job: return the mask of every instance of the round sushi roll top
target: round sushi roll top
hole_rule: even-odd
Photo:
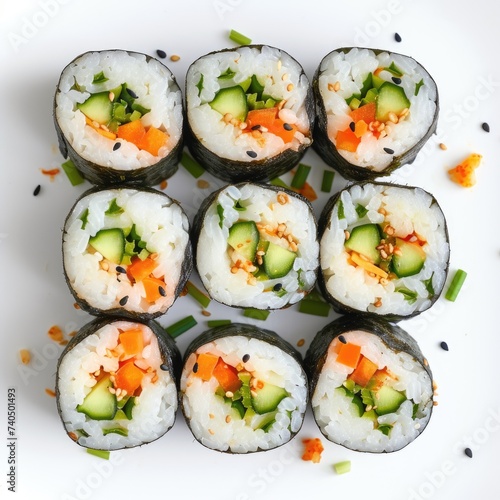
[[[448,270],[449,250],[448,234],[444,215],[434,197],[423,189],[392,184],[367,182],[351,185],[332,197],[327,204],[320,218],[320,266],[319,285],[324,295],[339,312],[355,312],[381,316],[390,320],[398,320],[410,318],[428,309],[437,300],[444,286]]]
[[[232,453],[245,453],[268,450],[282,445],[289,441],[301,428],[307,404],[307,379],[302,367],[300,354],[289,344],[273,332],[248,325],[234,323],[206,331],[191,343],[185,354],[180,386],[181,407],[191,432],[200,443],[211,449]]]
[[[177,384],[181,361],[180,352],[174,342],[156,322],[142,323],[110,318],[96,319],[86,325],[70,340],[59,360],[56,381],[56,395],[59,414],[69,437],[82,446],[95,449],[112,450],[132,447],[148,443],[164,435],[174,424],[178,404],[177,393]]]
[[[278,309],[297,302],[314,287],[319,260],[319,246],[317,240],[316,222],[310,203],[303,197],[291,191],[271,186],[248,183],[227,186],[215,192],[204,201],[193,222],[193,243],[195,250],[197,269],[203,284],[212,298],[227,305],[263,309]]]
[[[213,175],[227,181],[234,182],[249,180],[255,181],[268,180],[284,173],[296,165],[311,142],[314,113],[314,103],[308,79],[299,63],[284,51],[268,46],[252,45],[210,53],[200,58],[191,65],[186,75],[186,96],[188,128],[190,132],[188,145],[194,157]]]
[[[304,362],[310,380],[310,395],[314,418],[322,433],[330,440],[353,450],[377,453],[397,451],[410,443],[423,432],[431,417],[433,406],[433,388],[432,373],[417,344],[405,331],[380,319],[355,316],[344,316],[329,324],[315,336],[307,352]]]
[[[400,166],[413,161],[418,152],[436,129],[439,108],[437,87],[431,76],[420,64],[410,57],[391,52],[364,48],[349,47],[333,51],[323,58],[313,80],[313,85],[318,115],[314,137],[316,149],[325,162],[337,170],[347,179],[366,180],[388,175]]]
[[[62,156],[70,158],[81,173],[91,182],[98,185],[122,184],[137,185],[153,185],[174,174],[177,169],[182,148],[183,109],[181,92],[173,75],[167,67],[155,59],[143,54],[119,50],[107,50],[98,52],[87,52],[74,59],[62,72],[57,88],[54,101],[54,119]]]
[[[92,314],[106,314],[132,318],[151,319],[165,313],[171,306],[183,288],[192,270],[191,245],[189,239],[189,222],[180,205],[163,193],[152,189],[119,188],[103,190],[95,188],[83,194],[70,211],[65,223],[63,235],[63,265],[67,283],[77,302],[83,309]]]

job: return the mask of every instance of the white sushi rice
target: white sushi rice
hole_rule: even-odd
[[[272,157],[289,148],[296,150],[303,144],[310,144],[310,125],[305,106],[305,102],[309,86],[309,82],[300,65],[287,54],[275,48],[263,46],[261,51],[257,48],[241,47],[232,51],[224,51],[207,55],[199,59],[189,68],[186,78],[186,91],[187,117],[194,134],[203,145],[221,158],[247,162]],[[264,132],[260,138],[253,137],[251,133],[243,133],[240,128],[224,121],[220,113],[211,108],[210,104],[221,87],[237,85],[255,74],[264,88],[263,94],[285,100],[281,117],[286,122],[297,126],[298,130],[293,141],[285,144],[281,138],[269,132]],[[218,80],[219,76],[229,70],[236,73],[233,80]],[[197,86],[203,74],[203,88],[200,92]],[[253,150],[258,156],[252,158],[246,153]]]
[[[371,133],[364,134],[355,152],[338,149],[339,154],[352,164],[380,172],[392,162],[392,155],[385,152],[384,148],[392,149],[395,156],[399,156],[413,147],[426,133],[433,122],[436,109],[437,87],[427,71],[413,59],[402,55],[383,52],[377,55],[370,49],[353,48],[346,53],[340,51],[332,53],[323,60],[319,70],[319,89],[325,108],[328,124],[328,136],[334,144],[338,131],[346,130],[352,120],[349,114],[351,110],[346,100],[354,94],[360,93],[366,76],[380,67],[389,67],[392,62],[404,73],[399,86],[403,88],[407,97],[410,101],[410,113],[406,119],[390,124],[390,132],[387,136],[378,139]],[[378,76],[384,80],[391,82],[394,75],[386,70],[382,70]],[[423,83],[416,97],[415,86],[423,79]],[[331,90],[338,81],[340,88],[337,92]]]
[[[236,453],[244,453],[270,449],[286,443],[301,427],[307,403],[307,383],[300,365],[294,358],[277,347],[261,340],[240,336],[231,336],[214,340],[202,346],[189,356],[183,369],[180,385],[182,407],[190,428],[197,440],[209,448]],[[219,385],[214,376],[206,382],[193,374],[193,367],[196,361],[196,356],[202,353],[209,353],[221,357],[228,365],[235,366],[242,363],[243,356],[250,355],[249,360],[243,364],[245,369],[260,380],[282,387],[290,394],[279,403],[277,409],[276,421],[267,432],[261,429],[254,429],[245,423],[245,419],[235,418],[233,409],[214,393]]]
[[[327,357],[316,385],[311,402],[316,422],[328,438],[336,443],[355,450],[378,453],[396,451],[412,441],[422,432],[430,419],[433,403],[432,399],[433,393],[432,381],[425,369],[410,354],[403,352],[398,353],[389,349],[379,337],[365,331],[350,331],[342,334],[346,341],[361,346],[361,354],[377,365],[379,369],[387,368],[397,379],[392,387],[398,391],[405,391],[407,400],[403,402],[396,412],[378,416],[378,424],[391,424],[392,428],[388,436],[374,428],[373,422],[367,418],[360,418],[356,407],[351,402],[352,398],[334,391],[343,384],[353,369],[336,361],[339,339],[334,339],[330,344]],[[419,409],[415,418],[412,418],[413,410],[413,403],[419,404]]]
[[[174,83],[173,75],[165,66],[155,59],[146,60],[146,55],[119,50],[86,53],[72,63],[63,71],[56,96],[56,119],[66,139],[80,156],[99,165],[126,171],[146,167],[156,163],[170,152],[178,142],[181,136],[183,123],[182,98],[181,91]],[[85,102],[91,94],[113,89],[124,83],[138,95],[137,103],[151,110],[140,119],[145,127],[153,126],[168,134],[168,140],[155,157],[147,151],[138,149],[133,143],[120,139],[121,147],[114,151],[113,146],[118,142],[104,137],[85,123],[85,115],[76,108],[76,104]],[[108,80],[104,83],[93,84],[94,75],[102,72]],[[72,88],[76,80],[82,91]]]
[[[70,284],[79,297],[85,300],[93,307],[104,310],[120,307],[119,300],[127,295],[126,309],[132,312],[153,314],[166,311],[174,302],[176,288],[181,277],[181,269],[186,249],[189,244],[189,222],[181,207],[164,194],[128,189],[111,189],[101,191],[85,196],[75,206],[67,220],[63,238],[63,259],[65,271]],[[164,278],[166,294],[153,303],[146,302],[144,288],[142,282],[132,283],[125,274],[116,272],[116,264],[109,263],[103,266],[105,260],[100,253],[89,251],[89,238],[95,235],[99,230],[109,228],[121,228],[129,231],[133,224],[142,240],[146,242],[148,252],[157,254],[156,262],[157,266],[153,271],[154,278]],[[118,215],[105,215],[106,211],[113,199],[124,211]],[[88,208],[87,224],[84,229],[81,217]]]
[[[274,309],[298,302],[315,283],[319,257],[319,246],[317,241],[315,220],[307,204],[295,197],[286,195],[287,203],[281,204],[278,200],[279,192],[252,184],[245,184],[241,187],[229,186],[222,190],[205,214],[196,252],[197,266],[200,277],[205,287],[213,298],[224,304],[241,307],[254,307],[262,309]],[[297,239],[297,255],[291,271],[283,278],[259,280],[252,284],[248,283],[248,274],[242,269],[235,273],[231,271],[233,263],[228,253],[228,244],[229,228],[240,218],[276,228],[279,223],[285,223],[288,231]],[[283,295],[275,294],[271,289],[278,283],[282,285],[281,289],[287,292]],[[267,236],[271,242],[285,246],[281,238]],[[246,211],[238,211],[234,207],[238,199],[240,204],[246,207]],[[223,209],[222,227],[217,209],[218,203]]]
[[[449,244],[447,240],[444,215],[429,193],[419,188],[406,189],[401,187],[371,184],[353,186],[340,194],[345,218],[338,219],[338,201],[333,209],[329,225],[324,232],[320,244],[320,263],[327,290],[336,299],[343,304],[359,310],[380,314],[393,314],[407,316],[416,311],[423,311],[432,306],[428,290],[423,282],[430,279],[434,290],[439,293],[445,283],[449,252]],[[345,240],[345,231],[351,232],[356,225],[369,224],[390,224],[395,230],[395,235],[403,239],[414,231],[424,238],[427,243],[422,247],[426,254],[424,266],[418,274],[412,276],[390,280],[383,286],[376,277],[371,276],[361,267],[356,267],[348,262],[349,255],[344,246]],[[406,300],[403,294],[396,291],[400,287],[416,292],[416,299],[413,304]],[[356,209],[358,203],[369,210],[363,218],[359,219]],[[382,208],[388,213],[384,216],[378,211]],[[379,307],[374,306],[376,302],[382,303]]]
[[[58,386],[61,417],[67,431],[80,436],[82,430],[89,435],[79,437],[79,444],[89,448],[111,450],[135,446],[150,442],[165,434],[173,425],[177,408],[177,391],[175,383],[168,371],[161,370],[162,359],[156,338],[151,329],[142,324],[123,321],[117,321],[107,325],[90,335],[65,354],[59,365],[57,382]],[[141,386],[142,390],[135,400],[135,404],[132,410],[132,419],[108,420],[94,420],[76,410],[96,382],[92,374],[98,370],[109,372],[118,370],[118,357],[109,356],[109,352],[116,348],[120,331],[131,329],[140,329],[143,333],[144,347],[141,358],[153,371],[144,375]],[[126,437],[112,432],[104,436],[102,430],[108,428],[113,428],[118,426],[129,431]],[[158,375],[157,380],[152,381],[154,374]]]

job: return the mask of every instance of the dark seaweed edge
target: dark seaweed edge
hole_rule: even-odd
[[[193,248],[193,255],[194,265],[199,276],[197,264],[197,257],[199,237],[204,224],[206,214],[211,205],[216,201],[220,193],[230,186],[234,186],[239,189],[245,185],[251,185],[270,190],[277,193],[282,192],[286,193],[289,197],[293,197],[306,204],[309,210],[310,215],[315,224],[316,230],[316,240],[319,245],[319,238],[318,223],[311,202],[302,195],[292,190],[278,186],[256,182],[246,181],[234,184],[228,184],[213,192],[203,200],[197,213],[195,214],[191,230],[191,240]],[[320,260],[318,254],[318,264],[315,270],[315,281],[309,289],[303,291],[305,296],[311,292],[315,288],[320,272]],[[200,276],[201,282],[208,295],[214,300],[227,306],[238,309],[245,309],[250,306],[240,306],[227,304],[216,299],[205,286],[203,281]],[[292,306],[293,304],[286,303],[281,309],[285,309]],[[276,310],[269,308],[262,308],[262,310]],[[256,309],[260,309],[255,306],[251,306]]]
[[[318,285],[321,292],[324,297],[333,307],[335,311],[341,314],[357,314],[369,317],[383,318],[388,321],[394,322],[415,317],[431,308],[440,296],[444,288],[446,281],[446,277],[448,273],[451,250],[451,248],[444,268],[445,278],[440,289],[434,291],[433,297],[429,299],[431,302],[428,308],[421,311],[416,310],[412,313],[408,315],[401,315],[394,313],[382,314],[356,309],[341,302],[330,294],[327,289],[323,271],[320,265],[318,276]],[[365,181],[351,184],[346,187],[331,197],[327,202],[320,216],[318,224],[318,232],[320,244],[320,256],[321,254],[321,241],[325,231],[330,224],[331,216],[334,207],[341,196],[342,192],[351,190],[355,186],[363,187],[368,184],[372,184],[376,186],[394,187],[404,189],[419,189],[431,196],[432,200],[431,206],[437,206],[443,217],[444,223],[443,227],[446,239],[449,245],[449,236],[447,224],[444,213],[435,197],[432,194],[420,187],[414,186],[410,186],[386,182]]]
[[[188,345],[183,358],[183,365],[182,372],[190,355],[196,351],[199,347],[218,339],[233,336],[243,336],[252,339],[260,340],[278,348],[293,358],[298,364],[305,382],[306,388],[308,388],[308,378],[306,370],[304,369],[301,353],[289,343],[273,331],[257,327],[253,325],[240,323],[232,323],[206,330],[197,337]],[[302,415],[302,419],[300,427],[294,432],[290,431],[291,436],[289,440],[271,448],[265,449],[258,448],[257,450],[242,453],[234,452],[230,450],[217,450],[206,445],[197,439],[192,430],[190,424],[190,420],[187,416],[184,410],[183,399],[184,395],[180,389],[179,393],[180,407],[185,420],[186,424],[198,443],[210,450],[224,454],[235,455],[245,455],[273,450],[278,448],[290,442],[301,430],[305,417],[309,401],[309,388],[306,395],[306,410]]]
[[[60,403],[61,395],[59,388],[59,371],[62,360],[69,353],[81,342],[89,336],[97,332],[102,328],[113,323],[127,321],[131,323],[139,323],[144,325],[150,329],[157,339],[162,361],[162,366],[166,366],[170,375],[176,386],[177,391],[179,391],[180,377],[182,366],[182,357],[179,349],[175,342],[166,333],[162,327],[155,321],[129,320],[119,317],[99,317],[94,319],[80,328],[75,336],[71,338],[58,359],[56,375],[56,388],[55,386],[57,411],[64,428],[67,434],[66,426],[62,417],[61,402]],[[177,416],[176,410],[172,424],[166,429],[164,433],[151,441],[144,442],[140,444],[121,448],[113,449],[113,451],[120,449],[127,449],[151,443],[164,436],[174,426]],[[76,443],[83,448],[89,448],[78,441],[77,439]],[[104,450],[108,451],[108,448],[94,448]],[[179,397],[177,397],[177,405],[179,408]]]
[[[412,59],[417,65],[418,71],[425,72],[436,87],[436,107],[433,119],[429,128],[422,138],[413,146],[400,156],[394,156],[392,161],[386,168],[379,172],[372,170],[368,167],[360,167],[349,162],[339,153],[328,137],[327,116],[324,104],[319,91],[319,83],[320,69],[324,61],[334,53],[339,52],[346,53],[355,48],[366,49],[362,47],[343,47],[334,50],[327,54],[321,61],[313,77],[312,85],[315,98],[317,117],[314,130],[314,140],[313,147],[326,164],[338,171],[345,179],[358,181],[371,180],[389,175],[403,165],[413,163],[417,155],[432,135],[436,132],[439,112],[439,95],[436,82],[425,68],[417,61],[409,56],[387,50],[367,48],[377,55],[384,52]]]
[[[407,353],[417,361],[429,376],[432,390],[433,378],[431,369],[416,340],[400,327],[374,317],[344,315],[324,327],[316,334],[307,351],[304,360],[304,367],[309,379],[309,397],[311,401],[321,372],[328,356],[328,350],[332,341],[341,335],[350,331],[361,330],[376,335],[388,348],[397,353],[403,352]],[[433,410],[433,396],[431,394],[428,420],[418,429],[418,433],[415,439],[420,436],[427,426],[431,418]],[[313,409],[313,416],[316,424],[324,436],[330,440],[327,434],[320,426],[317,421]],[[354,451],[362,451],[368,453],[380,453],[352,448],[345,444],[336,443]],[[400,448],[388,451],[382,453],[392,453],[400,450],[415,440],[413,439]]]
[[[125,185],[130,186],[151,186],[169,178],[176,173],[181,158],[184,140],[183,136],[184,124],[184,103],[181,90],[172,71],[159,60],[151,56],[137,52],[120,49],[109,49],[104,51],[88,51],[79,55],[70,62],[63,70],[57,84],[53,100],[53,119],[58,140],[59,150],[65,159],[69,157],[83,177],[93,184],[101,186]],[[66,138],[58,122],[56,110],[57,106],[56,101],[62,76],[66,70],[76,61],[85,55],[98,52],[119,52],[144,55],[147,63],[153,59],[163,66],[171,74],[173,91],[181,91],[182,122],[180,125],[181,135],[177,143],[167,155],[152,165],[131,170],[121,170],[98,164],[86,159],[79,155]]]
[[[267,45],[250,45],[213,51],[200,57],[191,64],[187,72],[201,59],[211,55],[226,52],[234,52],[243,47],[255,48],[260,50],[265,46],[277,50],[291,58],[301,68],[300,77],[305,77],[309,84],[304,104],[309,121],[309,137],[311,141],[309,144],[302,144],[297,151],[288,149],[270,158],[245,162],[220,157],[207,148],[196,136],[191,127],[187,110],[187,80],[185,89],[186,101],[186,143],[193,157],[210,173],[216,177],[228,182],[253,181],[268,181],[287,172],[297,165],[313,141],[314,124],[316,116],[313,92],[309,80],[300,63],[284,50]]]
[[[65,265],[64,251],[62,251],[63,272],[66,283],[77,304],[85,311],[94,316],[104,315],[120,317],[126,319],[140,321],[148,321],[159,317],[163,315],[172,307],[184,288],[193,270],[193,254],[191,241],[189,240],[184,253],[179,280],[174,292],[174,299],[170,307],[163,311],[159,311],[155,313],[139,313],[127,310],[125,306],[105,310],[97,308],[91,305],[74,290],[68,277],[66,272]],[[182,207],[179,202],[166,194],[153,188],[128,186],[111,186],[107,188],[96,186],[86,191],[77,199],[68,213],[65,220],[62,233],[62,250],[64,247],[64,239],[66,232],[66,228],[69,218],[75,209],[78,203],[84,198],[98,192],[116,189],[129,189],[163,196],[170,202],[178,206],[185,217],[188,225],[187,231],[189,234],[189,220]]]

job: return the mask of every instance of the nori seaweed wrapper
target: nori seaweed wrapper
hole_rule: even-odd
[[[71,143],[65,136],[58,122],[56,110],[57,109],[56,98],[59,92],[60,79],[54,96],[53,107],[53,118],[58,139],[59,150],[65,159],[69,157],[83,177],[93,184],[104,187],[108,186],[125,185],[135,187],[156,185],[175,174],[178,169],[183,147],[183,124],[181,123],[181,136],[175,146],[169,151],[167,155],[151,165],[130,170],[123,170],[114,168],[96,163],[81,156],[73,147]],[[172,79],[172,91],[181,91],[172,72],[159,61],[156,61],[167,69]],[[92,51],[81,54],[68,64],[61,74],[76,61],[87,54],[100,51]],[[139,54],[136,52],[114,49],[101,52],[126,52],[130,54]],[[145,54],[140,54],[145,56],[147,62],[155,58]]]
[[[74,289],[67,275],[64,264],[64,252],[63,255],[63,270],[66,283],[76,302],[81,309],[95,316],[104,315],[113,316],[136,321],[146,321],[151,320],[165,314],[168,310],[151,313],[141,313],[127,310],[125,306],[123,307],[119,306],[114,308],[105,310],[97,308],[91,305],[85,298],[80,296]],[[88,196],[101,191],[116,189],[129,189],[164,196],[166,200],[180,207],[183,214],[184,212],[179,202],[162,192],[151,188],[137,188],[136,187],[111,187],[107,189],[99,187],[92,188],[83,193],[77,200],[69,212],[65,220],[63,232],[63,242],[67,223],[70,217],[80,200]],[[175,289],[173,305],[185,286],[193,269],[193,260],[191,243],[189,241],[185,250],[180,273],[179,281]]]
[[[437,301],[443,290],[446,280],[444,280],[440,289],[432,287],[432,294],[429,295],[430,304],[426,309],[421,311],[417,310],[408,315],[402,315],[394,313],[390,314],[381,314],[357,309],[343,303],[331,295],[327,289],[324,274],[320,263],[320,269],[318,275],[318,285],[321,292],[327,301],[331,303],[335,311],[341,314],[348,314],[352,313],[375,317],[382,318],[388,321],[396,322],[405,319],[409,319],[418,315],[427,310]],[[320,257],[321,255],[321,240],[326,229],[330,226],[330,222],[334,207],[341,198],[343,191],[349,191],[356,186],[363,186],[371,184],[375,186],[383,186],[399,188],[408,190],[419,189],[425,192],[432,197],[432,206],[437,206],[442,213],[441,207],[433,195],[421,188],[390,183],[368,181],[351,184],[331,197],[327,202],[320,216],[318,223],[318,228],[320,244]],[[446,240],[449,244],[449,236],[446,221],[443,214],[444,225],[443,228]],[[443,264],[445,275],[447,274],[449,265],[449,251],[448,258]]]
[[[313,78],[312,85],[315,98],[317,116],[314,131],[314,148],[326,164],[338,171],[345,179],[358,181],[373,180],[379,177],[387,176],[403,165],[413,163],[418,153],[429,139],[435,132],[437,127],[439,110],[439,98],[436,85],[436,109],[430,126],[424,135],[416,144],[399,156],[394,156],[390,164],[381,171],[375,171],[367,167],[361,167],[351,163],[339,153],[337,149],[328,136],[328,123],[326,109],[319,90],[319,83],[320,69],[323,61],[336,52],[346,53],[358,47],[345,47],[334,50],[325,56],[318,67]],[[384,52],[411,59],[417,64],[418,70],[424,73],[435,83],[425,68],[408,56],[385,50],[373,49],[367,49],[372,51],[377,55]]]
[[[312,142],[314,123],[316,115],[312,88],[309,86],[305,102],[306,111],[309,121],[309,143],[300,145],[297,151],[289,148],[274,156],[264,159],[245,161],[241,161],[220,157],[208,148],[198,139],[191,126],[189,117],[186,121],[186,143],[193,157],[210,173],[216,177],[229,182],[237,182],[249,180],[254,181],[268,181],[287,172],[297,165]],[[190,66],[192,67],[199,60],[210,55],[225,52],[236,52],[238,47],[211,52],[201,57]],[[283,50],[270,47],[285,54],[298,64],[300,64]],[[250,45],[245,47],[262,49],[263,45]],[[300,71],[301,78],[306,76],[303,70]],[[188,95],[186,81],[186,100]]]
[[[168,371],[178,390],[179,389],[180,375],[182,367],[182,356],[178,347],[173,339],[167,334],[162,326],[154,320],[148,321],[132,320],[131,323],[141,323],[150,328],[157,340],[162,361],[161,368],[164,371]],[[117,322],[129,321],[122,318],[109,316],[96,318],[79,329],[75,336],[71,338],[61,354],[58,361],[56,376],[56,401],[58,413],[64,426],[60,401],[61,396],[59,388],[59,367],[64,357],[68,354],[81,342],[89,336],[94,334],[107,325]],[[175,416],[171,427],[166,432],[172,428],[175,422]],[[76,440],[77,444],[84,446]],[[161,438],[161,435],[154,440]],[[70,436],[73,441],[74,439]]]
[[[184,355],[183,360],[184,366],[191,354],[195,353],[198,348],[215,340],[230,337],[242,336],[250,339],[254,339],[262,341],[279,348],[285,353],[289,355],[297,362],[300,367],[306,386],[308,382],[306,372],[303,367],[302,358],[300,352],[296,349],[287,341],[274,332],[270,330],[259,328],[253,325],[240,323],[231,323],[231,324],[219,326],[205,331],[192,341],[188,346]],[[185,420],[191,431],[190,420],[186,414],[182,402],[184,396],[180,390],[180,404]],[[287,443],[300,431],[300,428],[294,432],[291,432],[291,436]],[[254,453],[268,450],[259,448],[255,451],[250,451],[245,453]],[[236,454],[229,449],[225,451],[215,450],[223,453]],[[285,444],[285,442],[269,449],[274,449]],[[302,427],[303,419],[305,414],[303,414],[301,425]],[[201,441],[197,441],[201,444],[205,446]],[[206,447],[212,450],[214,449],[207,446]]]

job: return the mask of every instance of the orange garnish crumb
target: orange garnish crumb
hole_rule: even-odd
[[[476,184],[475,170],[480,164],[482,157],[483,156],[479,154],[474,153],[470,155],[458,165],[452,169],[448,170],[448,173],[453,181],[464,187],[471,187]]]
[[[303,439],[303,444],[305,445],[305,449],[303,454],[302,459],[306,461],[311,461],[314,463],[319,463],[321,459],[321,453],[323,452],[324,448],[320,439],[318,438],[313,438],[311,439]]]

